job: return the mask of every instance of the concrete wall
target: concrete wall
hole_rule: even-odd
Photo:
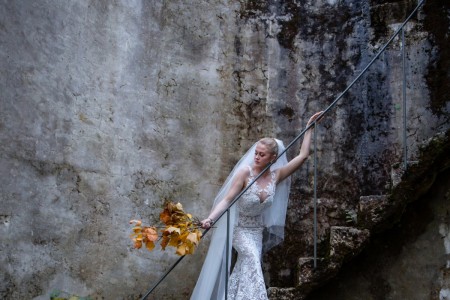
[[[222,132],[220,126],[223,102],[231,91],[226,78],[221,78],[218,70],[225,68],[229,31],[231,5],[226,2],[200,2],[194,5],[171,1],[1,1],[2,78],[1,83],[1,212],[2,217],[1,232],[1,292],[7,299],[29,299],[41,295],[45,300],[53,289],[58,289],[77,294],[108,299],[135,298],[149,286],[175,258],[173,251],[149,253],[131,250],[129,219],[140,218],[153,225],[158,218],[160,207],[166,198],[182,202],[188,211],[200,216],[205,214],[220,178]],[[188,276],[182,287],[190,289],[196,276]]]

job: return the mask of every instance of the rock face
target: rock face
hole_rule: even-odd
[[[307,299],[319,300],[324,299],[367,299],[371,300],[380,299],[447,299],[450,288],[449,272],[450,268],[449,260],[450,254],[448,243],[449,231],[450,189],[450,175],[448,171],[440,174],[431,189],[418,200],[407,207],[400,221],[389,230],[373,236],[372,241],[359,257],[344,268],[343,272],[329,283],[311,294]]]
[[[434,300],[441,292],[445,294],[450,283],[446,275],[448,271],[448,249],[446,239],[447,235],[449,195],[448,175],[450,167],[450,130],[446,134],[439,135],[428,141],[426,146],[421,147],[417,162],[408,168],[395,187],[391,189],[387,195],[379,196],[364,196],[360,198],[360,206],[356,213],[355,227],[331,226],[328,245],[329,250],[323,257],[317,258],[314,264],[312,258],[300,258],[297,269],[298,278],[292,288],[272,287],[268,289],[270,299],[379,299],[383,298],[408,299],[423,299],[427,295],[432,295]],[[343,275],[338,275],[329,286],[323,286],[327,281],[336,276],[344,264],[354,258],[367,246],[362,256],[350,267],[344,267]],[[400,275],[404,273],[414,273],[419,274],[414,276]],[[358,288],[353,290],[354,282],[357,282]],[[369,242],[369,235],[374,236],[373,241]],[[435,284],[432,278],[440,278]],[[443,243],[439,241],[439,235],[443,239]],[[419,254],[425,250],[428,254]],[[416,282],[412,285],[407,284],[412,281]],[[389,276],[393,272],[397,276]],[[314,289],[318,291],[310,294]],[[393,176],[394,181],[398,176]]]
[[[166,198],[182,202],[187,211],[199,217],[208,214],[213,196],[233,165],[252,143],[263,136],[276,136],[287,144],[302,130],[311,114],[328,106],[362,70],[417,3],[413,1],[235,1],[218,0],[189,3],[185,1],[25,1],[3,1],[0,10],[1,75],[0,112],[0,296],[7,299],[46,299],[56,290],[97,299],[138,299],[177,258],[171,250],[148,253],[131,249],[129,219],[140,218],[149,224],[157,222],[160,208]],[[364,229],[341,229],[358,224],[354,212],[358,210],[360,196],[384,194],[390,187],[390,167],[402,159],[402,114],[406,108],[408,160],[415,161],[421,141],[449,129],[448,74],[448,5],[441,1],[428,1],[406,28],[406,88],[407,106],[403,108],[401,42],[398,38],[321,123],[318,129],[319,205],[318,251],[321,258],[328,252],[331,233],[341,233],[350,239],[336,238],[336,247],[362,243],[367,236]],[[294,175],[285,243],[266,256],[264,266],[267,284],[273,287],[294,287],[299,277],[300,259],[312,256],[312,163],[311,159]],[[195,255],[186,259],[152,295],[150,299],[186,299],[194,286],[207,246],[207,239]],[[292,156],[299,149],[297,144],[288,154]],[[348,250],[341,261],[348,260]]]

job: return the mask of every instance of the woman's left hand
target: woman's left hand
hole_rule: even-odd
[[[320,117],[322,113],[323,115],[323,111],[321,111],[316,113],[312,116],[311,117],[308,122],[307,125],[308,126],[314,122],[315,120],[316,122],[316,119],[318,123],[319,120],[317,120],[319,117],[319,115]],[[320,118],[321,119],[323,117]]]

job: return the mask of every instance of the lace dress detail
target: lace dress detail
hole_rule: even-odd
[[[261,266],[261,262],[263,231],[262,212],[268,207],[272,205],[273,199],[275,192],[275,173],[272,172],[270,181],[265,189],[260,187],[256,181],[242,196],[238,203],[239,210],[238,223],[234,231],[233,240],[233,246],[238,253],[237,261],[229,280],[228,299],[239,300],[264,300],[268,299]],[[255,177],[250,167],[250,174],[247,185],[251,183]]]

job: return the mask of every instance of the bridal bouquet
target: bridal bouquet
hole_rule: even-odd
[[[166,202],[160,215],[160,221],[165,225],[161,227],[151,226],[142,226],[142,220],[130,220],[130,224],[134,224],[133,232],[130,236],[134,243],[134,248],[140,249],[144,244],[148,250],[151,251],[155,248],[155,243],[160,242],[163,251],[167,246],[176,247],[176,254],[182,256],[188,254],[193,254],[201,238],[202,234],[200,230],[200,223],[198,219],[192,217],[192,215],[184,212],[182,205],[180,203]],[[159,232],[157,228],[162,228]]]

